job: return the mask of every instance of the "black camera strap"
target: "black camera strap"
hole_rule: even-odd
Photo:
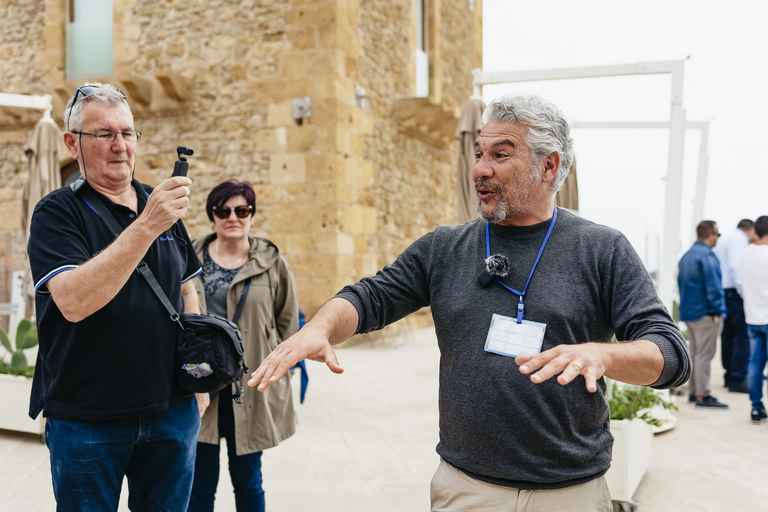
[[[77,189],[86,202],[102,219],[117,237],[123,230],[101,199],[97,196],[89,185],[81,186]],[[176,322],[183,330],[183,327],[179,321],[179,315],[164,292],[146,263],[143,259],[137,266],[136,270],[147,282],[162,304],[169,315],[172,321]]]
[[[82,183],[77,187],[72,189],[77,193],[81,194],[86,203],[100,216],[117,237],[123,230],[101,199],[97,196],[89,185]],[[145,279],[168,313],[172,321],[176,322],[183,331],[183,326],[179,320],[179,315],[165,293],[162,289],[148,265],[143,260],[136,266],[136,271]],[[247,279],[244,284],[244,288],[236,309],[232,322],[236,324],[242,312],[249,289],[251,280]]]
[[[248,293],[251,283],[251,279],[249,278],[244,281],[244,286],[241,297],[239,301],[234,315],[231,321],[236,324],[237,324],[244,306],[246,297]]]

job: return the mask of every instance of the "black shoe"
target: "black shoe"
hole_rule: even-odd
[[[695,395],[689,395],[688,399],[688,403],[695,403],[696,401],[696,399]]]
[[[749,393],[748,386],[742,381],[733,381],[728,388],[729,392],[738,393]]]
[[[714,397],[710,396],[706,396],[700,401],[696,400],[696,408],[722,409],[727,409],[728,405],[720,402]]]
[[[751,419],[752,423],[758,424],[764,422],[768,419],[768,415],[764,409],[753,408],[751,412]]]

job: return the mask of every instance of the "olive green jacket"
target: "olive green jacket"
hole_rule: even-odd
[[[251,284],[238,325],[243,337],[245,363],[248,369],[241,382],[244,394],[242,404],[233,403],[235,426],[235,442],[237,455],[253,453],[275,446],[295,433],[295,417],[289,373],[262,393],[245,385],[250,375],[276,346],[298,330],[298,304],[295,282],[291,269],[276,245],[266,239],[249,237],[250,245],[249,258],[234,278],[230,286],[227,297],[227,317],[231,320],[241,296],[245,281],[250,278]],[[204,443],[219,444],[218,421],[218,394],[212,394],[210,405],[204,414],[198,440]],[[202,263],[204,247],[217,238],[215,233],[193,241],[193,247]],[[207,311],[202,274],[194,279],[202,314]]]

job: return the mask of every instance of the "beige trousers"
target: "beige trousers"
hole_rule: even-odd
[[[689,346],[692,362],[692,371],[689,383],[689,395],[706,397],[711,395],[710,377],[711,371],[711,362],[716,353],[717,345],[717,338],[721,331],[723,325],[722,321],[716,323],[712,315],[706,315],[694,322],[686,322],[689,335]]]
[[[526,490],[494,485],[474,479],[463,473],[441,459],[440,464],[431,482],[431,512],[612,512],[613,508],[609,491],[603,476],[589,482],[561,489],[549,490]]]

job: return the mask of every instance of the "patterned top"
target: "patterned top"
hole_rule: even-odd
[[[225,318],[229,318],[227,314],[227,295],[230,285],[242,266],[236,268],[230,269],[222,267],[214,262],[209,253],[207,245],[204,250],[204,256],[202,276],[205,290],[207,309],[208,314],[219,316]]]

